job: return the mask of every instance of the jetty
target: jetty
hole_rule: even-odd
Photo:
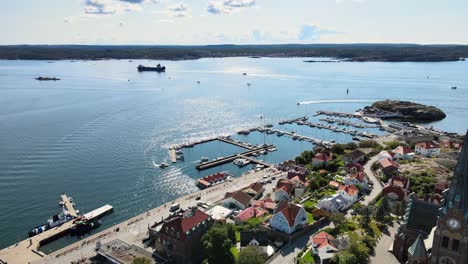
[[[351,129],[341,128],[335,126],[317,123],[307,122],[303,122],[297,121],[299,122],[295,122],[299,125],[306,125],[310,127],[315,128],[330,130],[334,132],[348,134],[354,136],[360,136],[362,137],[373,138],[378,136],[366,131],[359,131]]]
[[[377,128],[380,126],[376,125],[372,125],[357,123],[342,119],[332,118],[326,117],[328,118],[323,118],[318,120],[329,123],[335,123],[340,125],[349,126],[357,128]]]
[[[176,151],[185,148],[191,148],[195,146],[196,145],[203,144],[209,142],[218,140],[226,143],[241,147],[247,149],[251,150],[255,149],[255,146],[251,145],[251,144],[239,141],[237,141],[233,139],[229,136],[215,136],[217,137],[213,137],[199,140],[183,144],[180,144],[174,145],[169,148],[169,152],[171,156],[171,160],[173,160],[173,155],[175,160],[176,158]],[[257,129],[258,128],[252,128],[254,129],[249,129],[249,131],[253,131]]]
[[[264,150],[268,151],[275,148],[275,146],[271,145],[266,145],[268,146],[256,147],[257,148],[242,153],[236,154],[230,156],[201,163],[196,166],[197,171],[198,170],[203,170],[221,165],[231,162],[238,158],[244,158],[249,156],[262,150]],[[254,163],[263,165],[269,167],[273,164],[269,164],[249,157],[248,159],[252,162]]]
[[[280,125],[289,124],[296,123],[294,122],[301,121],[307,121],[308,119],[307,115],[302,117],[294,118],[295,119],[284,120],[279,122]]]
[[[325,146],[326,147],[330,147],[334,145],[334,143],[327,141],[311,137],[307,136],[300,135],[293,132],[290,132],[272,128],[269,128],[269,131],[272,131],[278,135],[285,135],[291,137],[293,140],[306,141],[313,143],[317,145]]]
[[[67,194],[63,194],[60,196],[62,201],[61,204],[62,205],[63,205],[70,215],[75,218],[78,217],[78,212],[77,214],[75,207],[74,209],[74,204],[71,199],[71,198],[66,195]]]
[[[69,233],[70,230],[76,225],[74,220],[71,220],[57,227],[47,230],[44,232],[22,241],[4,249],[0,250],[0,263],[21,263],[38,262],[47,255],[38,249],[45,244]],[[90,220],[93,220],[101,217],[114,209],[111,205],[105,205],[82,216]],[[66,195],[62,195],[61,198],[64,203],[66,198],[67,209],[70,213],[73,211],[77,215],[72,203]]]
[[[341,112],[329,111],[319,110],[319,112],[318,110],[314,116],[324,115],[329,116],[341,117],[354,118],[362,118],[362,115],[357,113],[351,113]]]

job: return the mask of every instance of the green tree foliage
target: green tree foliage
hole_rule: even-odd
[[[248,246],[240,251],[238,262],[238,264],[261,264],[265,263],[266,259],[265,254],[258,249],[259,248],[255,247]]]
[[[297,164],[305,165],[312,162],[312,160],[314,156],[315,155],[313,151],[305,151],[301,153],[300,156],[296,157],[295,160]]]
[[[339,213],[334,213],[329,216],[330,221],[332,221],[336,228],[339,228],[346,220],[345,216],[343,214]]]
[[[209,229],[202,237],[202,243],[206,256],[208,263],[234,263],[234,257],[231,252],[230,249],[233,244],[233,242],[229,236],[228,231],[226,225],[216,224]]]
[[[332,263],[343,264],[361,264],[368,263],[369,261],[369,249],[362,243],[357,242],[359,241],[351,241],[349,248],[343,250],[336,254],[335,255],[332,259]]]
[[[376,220],[382,223],[384,222],[386,217],[388,214],[388,213],[384,205],[383,204],[379,206],[378,207],[376,213]]]
[[[359,147],[364,148],[375,148],[379,146],[379,145],[376,141],[370,140],[364,140],[366,141],[362,141],[359,143]]]
[[[236,235],[237,228],[236,227],[234,224],[226,224],[226,229],[228,237],[232,242],[234,245],[237,242]]]
[[[386,144],[386,149],[391,150],[392,150],[398,147],[399,146],[406,146],[406,144],[398,141],[387,141],[389,142],[384,142],[385,146]]]
[[[133,264],[151,264],[151,260],[147,258],[143,257],[137,257],[136,259],[135,257],[132,263]]]
[[[340,155],[344,153],[345,149],[345,146],[341,144],[334,144],[332,148],[331,149],[332,153]]]
[[[354,150],[358,148],[358,145],[357,144],[353,142],[348,142],[350,143],[345,144],[345,149],[348,150]]]

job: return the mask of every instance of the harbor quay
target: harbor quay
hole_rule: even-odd
[[[30,254],[27,245],[16,250],[17,254],[12,258],[5,259],[15,247],[15,245],[0,251],[0,259],[8,264],[17,263],[69,263],[91,258],[96,256],[96,247],[97,243],[104,244],[113,240],[118,239],[126,243],[136,245],[142,248],[146,248],[143,242],[148,237],[149,233],[148,228],[156,222],[158,222],[170,215],[169,209],[172,204],[179,203],[181,208],[185,208],[197,206],[197,202],[205,202],[210,206],[221,200],[227,192],[232,192],[247,186],[264,178],[264,176],[275,176],[277,179],[286,178],[287,173],[281,172],[272,167],[257,172],[251,173],[235,179],[231,182],[228,181],[210,188],[191,193],[164,204],[106,229],[86,238],[47,255],[43,253],[40,255],[34,254]],[[195,199],[200,196],[200,200]],[[149,247],[148,251],[153,251]],[[24,243],[29,243],[25,240]]]

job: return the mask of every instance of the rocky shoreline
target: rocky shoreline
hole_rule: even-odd
[[[401,114],[401,117],[398,118],[406,121],[427,122],[438,121],[443,119],[447,116],[442,110],[438,108],[433,106],[429,106],[413,102],[406,101],[392,100],[386,100],[382,101],[378,101],[373,103],[371,107],[390,112],[397,113]]]

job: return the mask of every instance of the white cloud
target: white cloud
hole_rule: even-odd
[[[188,7],[188,6],[183,3],[179,3],[168,7],[167,12],[166,12],[169,16],[174,17],[182,18],[185,17],[190,17],[190,11]]]
[[[240,9],[254,6],[256,4],[256,0],[213,0],[208,2],[208,4],[207,11],[214,14],[228,14]]]
[[[126,12],[133,11],[138,11],[142,9],[140,5],[147,3],[158,3],[160,0],[84,0],[84,13],[92,15],[108,15]]]

